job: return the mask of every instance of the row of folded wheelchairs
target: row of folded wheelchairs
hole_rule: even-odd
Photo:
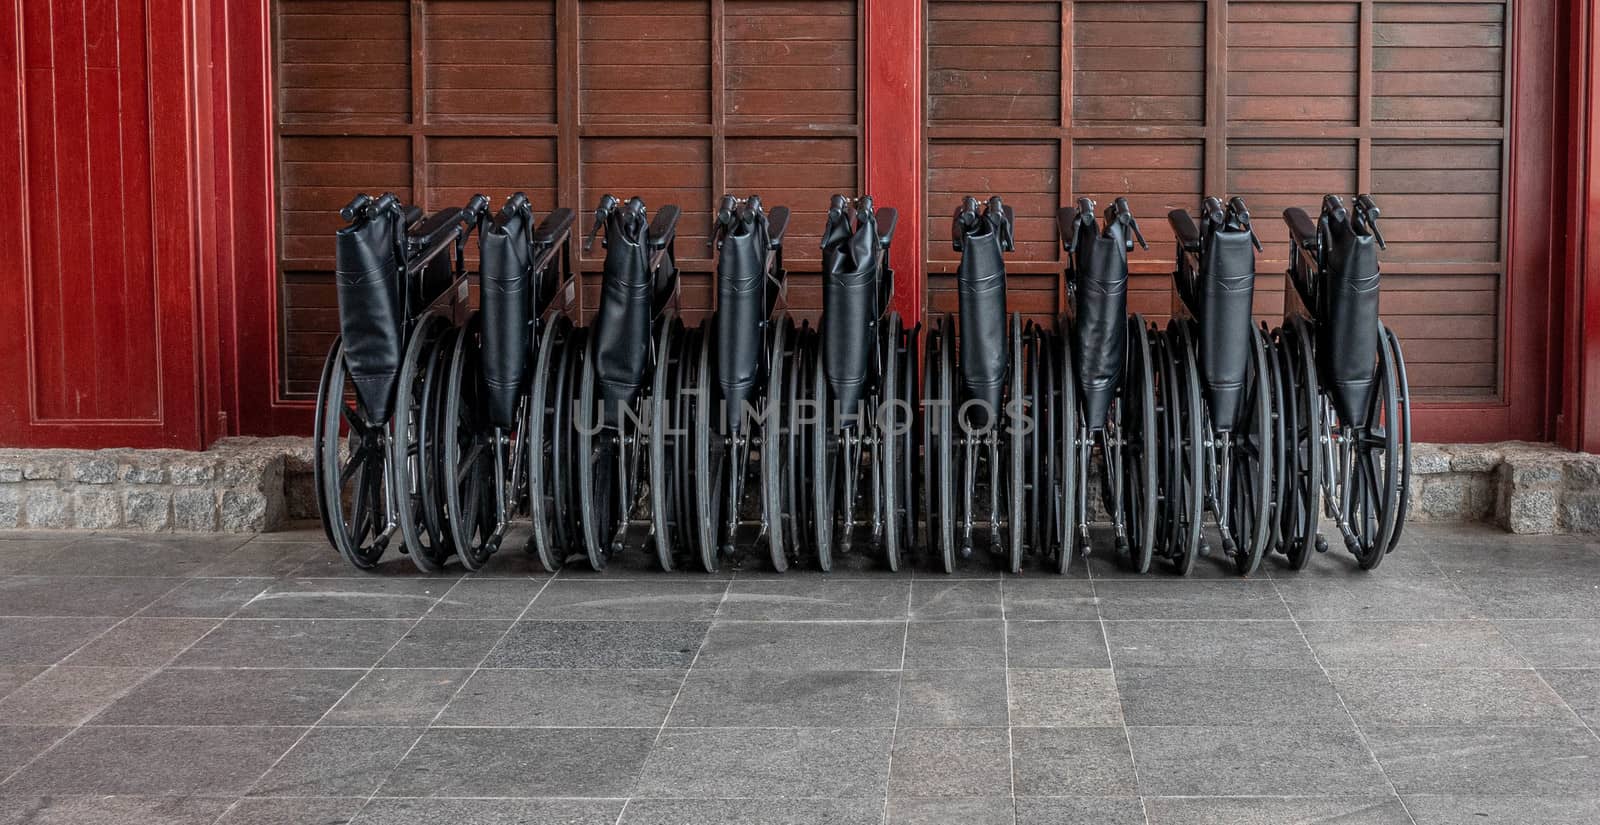
[[[521,193],[494,210],[486,197],[429,216],[388,194],[359,196],[344,209],[336,246],[340,332],[321,374],[315,432],[317,496],[329,542],[352,564],[366,570],[395,548],[423,570],[481,569],[512,535],[550,571],[572,563],[603,570],[617,554],[642,552],[663,570],[749,565],[833,569],[851,554],[892,570],[918,564],[949,572],[966,563],[1066,571],[1096,545],[1140,573],[1154,565],[1184,575],[1205,555],[1248,576],[1272,553],[1297,570],[1336,536],[1362,569],[1375,568],[1400,540],[1409,497],[1410,398],[1399,341],[1379,319],[1379,210],[1370,197],[1325,197],[1315,219],[1297,207],[1285,211],[1290,257],[1281,324],[1253,320],[1258,238],[1243,200],[1206,198],[1196,216],[1181,208],[1167,215],[1176,240],[1172,318],[1163,327],[1129,312],[1129,252],[1146,242],[1125,198],[1099,211],[1087,197],[1058,212],[1066,312],[1042,324],[1008,311],[1005,258],[1013,246],[1014,211],[999,198],[964,198],[952,216],[959,312],[906,320],[893,310],[897,280],[889,262],[898,213],[865,197],[832,196],[821,239],[821,315],[799,319],[785,301],[791,279],[782,259],[790,209],[724,196],[713,217],[715,307],[696,325],[684,321],[675,248],[679,208],[604,196],[585,240],[605,247],[597,311],[580,319],[581,276],[573,270],[576,214],[562,207],[540,216]],[[471,236],[478,236],[478,272],[467,267]]]

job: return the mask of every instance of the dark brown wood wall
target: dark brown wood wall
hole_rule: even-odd
[[[464,203],[476,191],[500,201],[514,190],[525,190],[541,213],[560,204],[587,213],[603,193],[642,196],[652,208],[674,202],[684,210],[677,246],[688,308],[706,308],[710,210],[722,192],[759,193],[769,206],[787,204],[795,211],[785,251],[792,273],[791,302],[806,311],[820,304],[820,289],[805,271],[817,267],[817,242],[829,194],[858,189],[861,180],[860,3],[842,0],[273,0],[276,64],[279,308],[283,395],[296,398],[314,393],[321,361],[338,326],[331,276],[336,210],[356,192],[390,190],[431,210]],[[599,269],[599,247],[581,259],[585,270]],[[588,307],[598,290],[590,279]]]
[[[949,216],[961,195],[1002,194],[1017,208],[1017,245],[1010,267],[1012,307],[1041,318],[1061,307],[1060,254],[1052,218],[1055,207],[1086,195],[1100,202],[1127,195],[1153,249],[1132,255],[1134,309],[1160,320],[1170,312],[1173,247],[1164,214],[1173,207],[1195,207],[1203,194],[1245,196],[1267,250],[1258,259],[1257,309],[1265,319],[1280,315],[1288,234],[1279,216],[1288,205],[1314,210],[1324,192],[1372,192],[1384,211],[1384,318],[1403,339],[1414,390],[1424,398],[1482,398],[1501,392],[1508,118],[1505,2],[1275,2],[1074,0],[927,0],[927,246],[931,308],[955,309]]]

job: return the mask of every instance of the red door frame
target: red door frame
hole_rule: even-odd
[[[1600,453],[1600,351],[1600,99],[1600,61],[1592,51],[1600,42],[1600,0],[1572,0],[1568,18],[1570,69],[1567,76],[1570,93],[1567,122],[1570,143],[1567,155],[1569,172],[1563,224],[1571,227],[1564,249],[1563,308],[1552,311],[1551,328],[1565,342],[1557,351],[1559,358],[1551,370],[1552,395],[1558,397],[1557,439],[1570,448]]]

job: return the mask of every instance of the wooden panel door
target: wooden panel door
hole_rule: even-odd
[[[1177,0],[1131,3],[1112,0],[927,0],[927,243],[932,307],[954,307],[948,216],[960,194],[1008,196],[1019,212],[1011,302],[1029,315],[1046,316],[1061,308],[1061,255],[1052,218],[1054,208],[1083,194],[1101,201],[1127,196],[1153,249],[1131,256],[1133,308],[1158,320],[1170,312],[1173,247],[1164,214],[1173,207],[1195,207],[1203,194],[1242,195],[1249,202],[1266,250],[1259,258],[1257,310],[1264,319],[1280,315],[1288,236],[1279,216],[1288,205],[1315,210],[1323,193],[1371,192],[1385,212],[1383,315],[1404,340],[1414,394],[1425,402],[1502,406],[1524,384],[1508,384],[1509,294],[1519,277],[1536,296],[1549,272],[1511,267],[1509,199],[1513,189],[1512,6],[1499,0],[1454,3]],[[1526,7],[1524,36],[1549,35],[1553,2]],[[1549,164],[1531,139],[1524,148],[1535,176]],[[1529,107],[1547,108],[1550,88],[1533,83]],[[1522,54],[1538,78],[1536,49]]]
[[[314,393],[320,364],[338,325],[331,277],[336,210],[356,191],[390,190],[431,210],[464,203],[476,191],[500,201],[514,190],[526,190],[540,213],[564,205],[586,215],[603,193],[642,196],[652,208],[672,202],[684,209],[677,246],[689,309],[709,309],[710,213],[723,192],[759,193],[769,206],[789,205],[794,213],[786,245],[793,303],[808,313],[820,306],[818,241],[829,194],[856,191],[863,185],[863,3],[846,0],[325,0],[272,0],[277,79],[278,300],[275,307],[279,346],[272,379],[278,399],[294,402]],[[602,250],[579,254],[582,270],[598,272]],[[593,308],[599,284],[590,278],[585,305]]]
[[[0,357],[0,445],[200,447],[195,216],[191,193],[192,121],[188,48],[196,40],[186,3],[175,0],[10,0],[0,15],[0,106],[0,241],[10,261],[0,296],[0,323],[8,342]]]

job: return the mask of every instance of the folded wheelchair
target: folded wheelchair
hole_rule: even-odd
[[[1198,555],[1211,551],[1202,520],[1207,512],[1213,515],[1223,550],[1241,576],[1255,571],[1272,536],[1277,493],[1273,461],[1278,448],[1275,388],[1279,383],[1275,359],[1269,359],[1266,333],[1252,321],[1256,254],[1260,247],[1244,200],[1207,197],[1202,205],[1199,226],[1186,209],[1172,210],[1167,217],[1178,242],[1174,284],[1178,299],[1165,336],[1165,404],[1162,518],[1165,557],[1179,574],[1188,574]]]
[[[403,205],[394,194],[356,196],[339,214],[348,224],[336,234],[336,283],[340,332],[330,348],[319,383],[314,420],[314,489],[327,539],[349,563],[364,570],[377,566],[397,531],[402,535],[404,549],[421,569],[437,569],[454,551],[453,538],[439,499],[423,492],[431,421],[424,423],[426,373],[439,367],[440,341],[464,319],[469,291],[464,256],[467,240],[488,207],[488,199],[478,194],[463,208],[448,208],[425,218],[421,209]]]
[[[1318,498],[1325,500],[1327,513],[1362,570],[1375,568],[1398,543],[1406,517],[1411,488],[1411,404],[1404,360],[1398,338],[1379,318],[1379,249],[1385,245],[1378,226],[1380,211],[1369,195],[1357,195],[1350,210],[1337,195],[1325,195],[1315,223],[1301,208],[1285,209],[1284,219],[1290,231],[1291,251],[1283,325],[1275,331],[1274,344],[1282,375],[1285,441],[1282,447],[1284,490],[1276,546],[1294,570],[1304,567],[1313,549],[1323,553],[1329,545],[1318,530]]]

